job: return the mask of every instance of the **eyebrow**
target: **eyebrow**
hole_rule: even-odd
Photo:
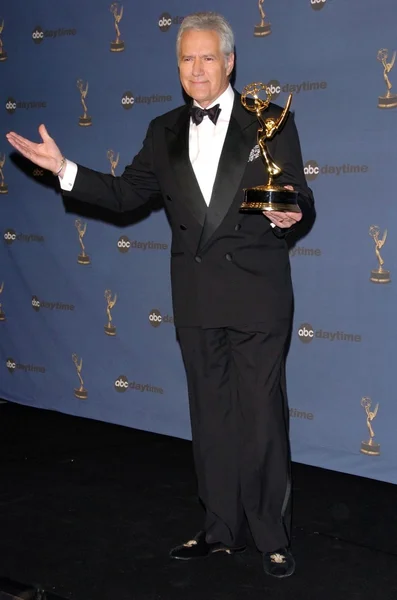
[[[216,55],[214,54],[202,54],[204,55],[199,55],[200,58],[216,58]],[[182,54],[182,59],[189,58],[194,58],[194,55],[188,54],[184,54],[183,56]]]

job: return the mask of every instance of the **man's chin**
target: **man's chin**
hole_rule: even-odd
[[[209,100],[208,94],[204,94],[197,93],[197,89],[195,94],[193,90],[191,96],[197,103],[201,104],[205,102],[208,102]]]

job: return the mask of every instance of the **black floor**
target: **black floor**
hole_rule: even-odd
[[[260,555],[253,549],[240,556],[217,555],[196,563],[171,562],[167,554],[171,547],[193,536],[201,525],[201,509],[195,497],[195,483],[189,442],[112,425],[6,403],[0,405],[0,587],[2,578],[39,586],[60,598],[82,600],[257,600],[397,600],[397,486],[301,465],[294,464],[294,515],[293,548],[297,563],[296,575],[284,581],[273,580],[263,574]]]

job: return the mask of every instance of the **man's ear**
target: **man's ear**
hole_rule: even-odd
[[[230,75],[232,72],[234,67],[235,57],[234,53],[231,53],[227,58],[227,76],[231,76]]]

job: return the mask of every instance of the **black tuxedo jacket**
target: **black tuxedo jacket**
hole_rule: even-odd
[[[262,157],[251,160],[257,153],[251,152],[257,143],[258,122],[256,116],[242,107],[239,96],[236,92],[230,123],[221,156],[209,207],[205,202],[191,166],[188,147],[190,118],[188,104],[173,110],[155,119],[150,123],[142,148],[120,177],[116,177],[79,166],[73,190],[62,194],[116,211],[132,210],[151,200],[161,197],[172,228],[171,274],[174,315],[176,326],[222,327],[241,324],[272,323],[291,319],[292,291],[288,248],[284,231],[272,229],[266,216],[240,213],[239,208],[244,196],[243,188],[267,183],[267,175]],[[300,145],[293,114],[290,113],[283,128],[267,146],[277,164],[283,169],[283,173],[277,180],[278,184],[291,184],[299,193],[298,201],[303,213],[302,221],[311,219],[314,212],[314,199],[305,181]],[[278,117],[282,109],[271,103],[265,115]]]

